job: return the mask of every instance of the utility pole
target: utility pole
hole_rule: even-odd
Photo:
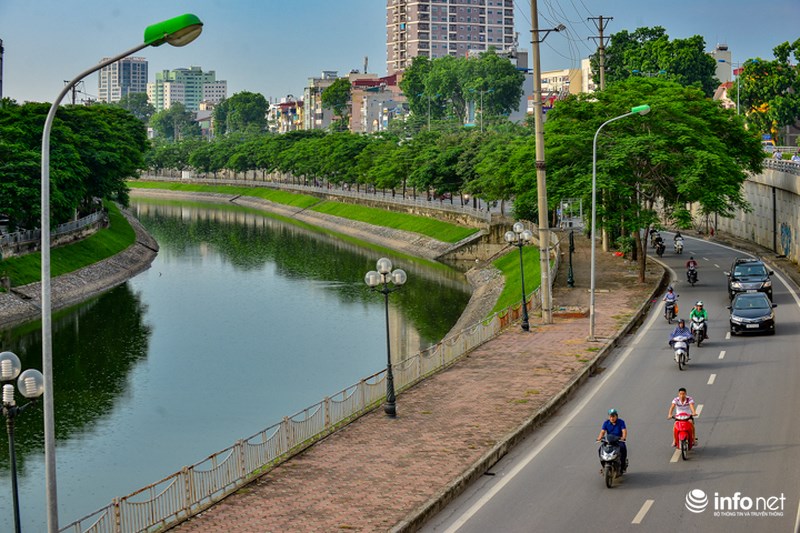
[[[552,299],[550,281],[550,241],[550,235],[548,223],[548,209],[546,185],[546,171],[543,130],[543,114],[540,59],[539,43],[545,39],[539,37],[537,0],[531,0],[532,43],[534,116],[535,132],[535,147],[537,183],[540,260],[541,282],[540,290],[542,315],[542,323],[547,324],[552,323]],[[550,30],[546,30],[545,37]]]
[[[593,21],[600,35],[589,38],[595,39],[598,44],[599,67],[600,87],[601,91],[605,89],[605,45],[608,38],[604,35],[604,31],[610,21],[613,20],[613,17],[603,17],[602,15],[598,17],[590,17],[587,19]],[[602,249],[607,252],[609,249],[609,240],[608,233],[604,226],[601,230]]]
[[[0,101],[3,97],[3,57],[4,53],[3,42],[0,38]]]
[[[603,17],[602,15],[598,17],[590,17],[587,19],[593,21],[598,31],[599,36],[589,37],[592,39],[596,39],[598,43],[599,64],[600,86],[601,91],[605,89],[605,45],[608,38],[604,36],[604,31],[610,21],[613,20],[613,17]]]

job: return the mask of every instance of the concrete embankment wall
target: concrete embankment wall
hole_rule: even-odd
[[[760,175],[753,175],[745,182],[743,195],[753,208],[749,213],[739,212],[732,218],[718,217],[716,221],[718,231],[726,232],[736,237],[754,242],[759,245],[775,251],[779,255],[785,255],[795,264],[800,263],[800,165],[775,164],[767,161],[767,166]]]

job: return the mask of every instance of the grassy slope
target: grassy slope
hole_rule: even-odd
[[[135,242],[135,232],[116,206],[110,203],[106,203],[109,213],[110,223],[109,227],[101,230],[88,238],[72,244],[52,249],[51,254],[51,273],[53,277],[74,271],[112,256],[122,251]],[[0,262],[0,274],[10,276],[13,287],[39,281],[41,272],[41,257],[39,252],[20,257],[12,258]]]
[[[477,232],[475,228],[468,228],[426,217],[417,216],[357,205],[330,201],[324,201],[312,196],[267,188],[188,184],[171,182],[150,182],[132,181],[128,183],[133,188],[144,188],[192,192],[211,192],[258,197],[277,203],[304,208],[309,208],[313,211],[380,226],[417,233],[445,242],[454,243]]]
[[[512,249],[511,251],[493,262],[494,266],[503,272],[505,279],[505,285],[492,313],[502,310],[512,305],[519,305],[522,300],[522,292],[518,249]],[[528,295],[541,285],[541,273],[539,261],[539,248],[531,245],[523,247],[523,259],[525,266],[525,290]]]

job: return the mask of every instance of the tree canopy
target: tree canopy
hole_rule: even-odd
[[[112,105],[64,106],[59,109],[52,128],[50,162],[52,219],[54,224],[64,222],[87,209],[95,197],[128,202],[126,178],[137,176],[139,171],[144,168],[144,153],[147,148],[146,132],[143,124],[128,111]],[[50,104],[29,103],[22,106],[7,102],[0,109],[0,213],[9,217],[12,227],[37,228],[40,215],[41,139],[43,126]]]
[[[477,103],[483,94],[483,113],[487,116],[508,114],[517,109],[522,95],[523,74],[507,59],[500,57],[491,49],[477,57],[459,58],[448,56],[432,59],[422,56],[415,57],[410,68],[406,71],[400,85],[408,101],[412,114],[419,117],[427,117],[430,113],[431,119],[440,120],[450,115],[457,117],[462,124],[466,121],[469,102]]]
[[[324,108],[331,109],[338,118],[338,123],[334,129],[345,130],[349,115],[349,106],[351,91],[351,85],[348,78],[338,78],[328,87],[323,90],[321,94],[321,101]]]
[[[183,104],[179,102],[174,102],[170,107],[154,114],[150,120],[150,125],[153,129],[157,137],[170,141],[176,141],[182,139],[199,138],[201,134],[200,126],[195,122],[193,113],[185,108]]]
[[[615,234],[639,238],[640,230],[660,221],[659,215],[665,216],[682,228],[691,224],[690,203],[698,203],[701,213],[731,216],[736,210],[749,208],[740,191],[748,171],[760,173],[763,157],[758,136],[746,130],[741,118],[715,101],[706,98],[699,89],[656,78],[631,78],[609,86],[605,91],[574,96],[556,104],[545,125],[547,143],[548,185],[550,197],[582,197],[590,204],[592,169],[592,141],[597,130],[604,121],[629,112],[632,107],[647,103],[653,111],[645,116],[635,115],[612,123],[602,129],[597,142],[597,179],[599,224]],[[644,258],[642,253],[640,275],[644,275]]]
[[[705,52],[705,42],[702,36],[697,35],[684,39],[670,40],[663,26],[637,28],[633,33],[623,30],[611,35],[609,44],[606,48],[605,69],[606,85],[632,77],[642,76],[647,77],[656,76],[671,80],[686,86],[698,86],[707,97],[711,97],[720,83],[715,77],[716,61]],[[594,72],[599,72],[599,57],[596,53],[591,59]],[[595,81],[599,81],[599,73],[595,77]]]
[[[119,102],[111,103],[110,105],[120,107],[128,111],[144,123],[147,124],[152,116],[155,114],[155,109],[149,101],[146,93],[131,93],[120,98]]]
[[[739,104],[745,111],[747,121],[757,133],[770,133],[776,138],[780,128],[800,122],[800,38],[791,43],[785,42],[773,48],[775,60],[766,60],[759,58],[751,58],[744,63],[738,83],[733,84],[729,94],[732,101],[737,101],[737,90]],[[791,65],[791,57],[794,57],[795,65]]]
[[[262,94],[242,91],[219,103],[214,109],[213,114],[217,134],[225,134],[229,132],[250,132],[255,133],[263,131],[266,127],[266,115],[269,105]]]

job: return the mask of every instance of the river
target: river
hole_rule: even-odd
[[[411,355],[439,341],[455,323],[469,299],[469,288],[462,274],[443,266],[361,246],[340,238],[273,219],[260,212],[233,206],[135,199],[133,211],[159,243],[160,251],[150,269],[95,299],[53,316],[54,397],[57,440],[56,454],[60,524],[65,525],[109,503],[113,497],[129,494],[275,423],[385,367],[386,343],[382,295],[369,291],[362,278],[384,254],[408,273],[408,284],[390,296],[390,321],[393,358]],[[45,530],[45,499],[41,403],[16,418],[17,459],[23,531]],[[0,332],[0,349],[16,352],[26,368],[41,368],[41,334],[38,322]],[[0,456],[0,531],[12,530],[11,485],[5,436]],[[397,408],[402,413],[402,395]]]

